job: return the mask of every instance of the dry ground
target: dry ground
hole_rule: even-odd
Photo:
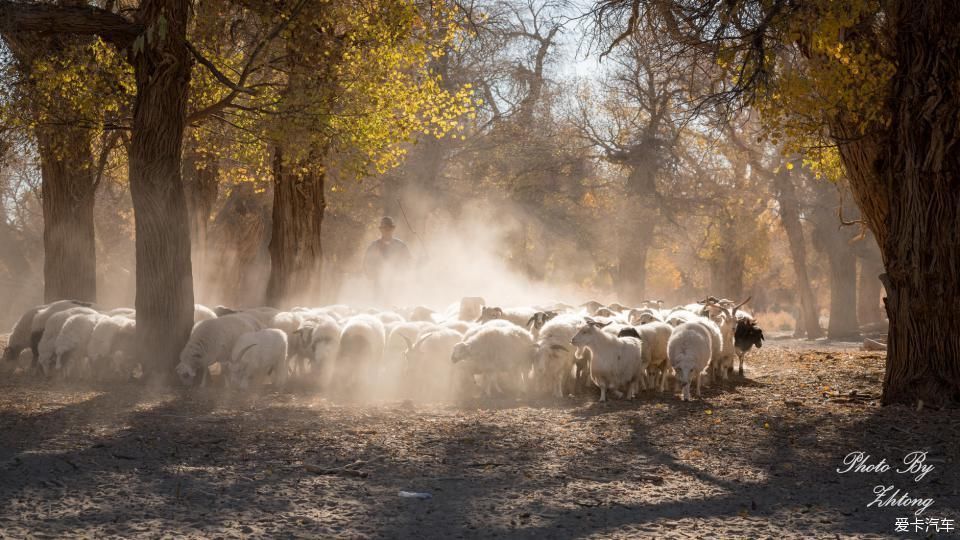
[[[870,397],[878,394],[884,356],[832,345],[771,341],[748,358],[747,379],[706,391],[703,400],[684,404],[676,397],[645,394],[640,400],[600,404],[590,400],[508,400],[460,405],[395,403],[363,406],[334,404],[317,395],[279,394],[248,396],[151,392],[139,386],[71,388],[5,374],[0,382],[0,538],[108,537],[305,538],[340,536],[351,537],[841,538],[922,537],[936,534],[895,534],[895,517],[913,517],[911,509],[867,508],[875,484],[893,485],[937,502],[922,517],[960,519],[960,419],[955,411],[916,410],[900,407],[881,408]],[[901,474],[836,474],[844,455],[857,449],[896,464],[910,450],[926,450],[935,469],[919,483]],[[398,497],[401,490],[432,493],[429,501]]]

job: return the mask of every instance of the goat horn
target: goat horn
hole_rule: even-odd
[[[747,303],[752,299],[752,296],[747,296],[749,297],[739,304],[738,304],[733,308],[732,312],[735,314],[737,310],[738,309]]]

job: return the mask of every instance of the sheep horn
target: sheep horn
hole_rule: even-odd
[[[733,308],[732,312],[735,316],[737,310],[741,307],[747,303],[752,299],[752,295],[747,297],[748,298],[739,304],[738,304]]]
[[[239,362],[243,357],[248,350],[256,346],[257,344],[258,343],[254,343],[250,345],[249,345],[241,350],[235,362]]]

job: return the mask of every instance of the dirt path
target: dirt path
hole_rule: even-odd
[[[934,497],[935,503],[920,518],[960,518],[960,419],[955,412],[880,407],[868,397],[878,394],[884,356],[826,344],[816,350],[786,342],[772,342],[748,360],[748,378],[721,390],[708,389],[702,401],[682,404],[676,397],[645,395],[638,401],[601,404],[588,400],[509,401],[461,406],[396,403],[365,407],[338,405],[312,395],[221,396],[209,394],[150,393],[139,387],[68,389],[15,377],[0,382],[0,538],[112,537],[309,538],[337,536],[372,537],[821,538],[927,537],[927,533],[895,533],[896,517],[914,518],[913,508],[868,508],[876,484],[895,485],[915,497]],[[934,469],[919,482],[892,470],[882,474],[837,474],[845,455],[859,449],[896,466],[908,451],[925,450]],[[429,501],[398,497],[402,490],[431,493]]]

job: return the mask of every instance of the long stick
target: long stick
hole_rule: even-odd
[[[420,243],[424,253],[425,257],[429,258],[429,255],[427,251],[426,245],[420,236],[412,226],[409,221],[406,214],[403,206],[401,202],[398,197],[397,202],[404,220],[408,227]]]

